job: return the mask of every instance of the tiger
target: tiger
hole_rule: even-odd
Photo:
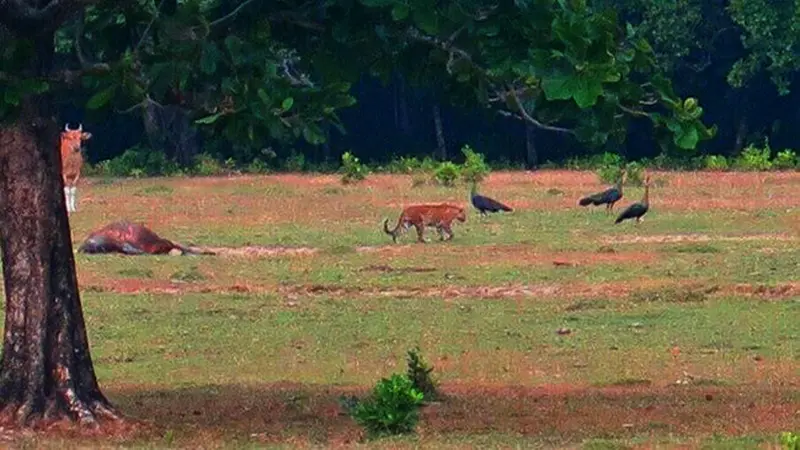
[[[406,231],[413,225],[416,229],[418,237],[418,242],[425,243],[423,235],[425,226],[435,226],[440,235],[440,240],[452,240],[454,235],[451,226],[454,219],[464,223],[466,220],[465,208],[455,205],[443,203],[441,204],[430,204],[412,205],[405,208],[402,212],[398,220],[396,227],[392,231],[388,227],[389,218],[385,219],[383,226],[384,232],[392,236],[393,242],[397,243],[397,236]],[[445,231],[449,237],[445,239]]]

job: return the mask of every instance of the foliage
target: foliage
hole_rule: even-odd
[[[225,166],[212,156],[206,153],[201,153],[195,157],[195,163],[193,169],[193,173],[202,176],[218,176],[230,172],[232,168],[232,162],[228,162]]]
[[[465,160],[461,169],[461,175],[463,180],[467,183],[476,183],[482,181],[487,176],[491,169],[485,161],[485,157],[483,154],[475,152],[469,145],[465,145],[461,150],[465,157]]]
[[[770,159],[771,151],[768,142],[765,142],[765,146],[763,148],[759,148],[752,144],[748,145],[734,161],[734,165],[741,170],[756,171],[763,171],[771,169],[772,163]]]
[[[284,169],[289,172],[302,172],[306,167],[306,163],[305,156],[303,153],[292,150],[289,156],[285,159],[284,164]]]
[[[620,156],[615,154],[605,153],[596,161],[599,165],[596,170],[598,177],[603,183],[610,184],[616,184],[619,180],[624,167],[626,174],[626,185],[639,186],[643,185],[644,178],[643,175],[644,166],[640,163],[632,162],[625,164]]]
[[[782,448],[785,450],[800,450],[800,434],[795,433],[791,432],[783,432],[780,437]]]
[[[356,422],[365,427],[371,437],[402,434],[413,432],[419,420],[419,407],[423,404],[424,395],[414,387],[412,380],[401,374],[394,374],[389,378],[382,378],[374,388],[371,396],[358,403],[353,409],[351,413]]]
[[[269,173],[270,171],[269,165],[260,158],[255,158],[249,163],[245,169],[246,173],[257,174],[262,174]]]
[[[729,83],[735,87],[742,87],[763,70],[768,72],[773,83],[781,95],[789,94],[792,75],[800,66],[800,57],[794,50],[800,43],[800,22],[798,22],[798,5],[793,1],[749,0],[731,0],[727,9],[733,21],[743,30],[742,43],[749,53],[735,62],[728,76]]]
[[[704,159],[704,168],[708,170],[715,171],[724,171],[728,170],[729,166],[727,158],[721,155],[706,155]]]
[[[795,168],[798,164],[798,159],[797,155],[795,151],[790,149],[784,149],[786,150],[779,151],[773,159],[772,163],[774,168],[779,169],[791,169]]]
[[[418,158],[413,156],[401,156],[398,158],[393,158],[384,169],[389,173],[396,173],[411,174],[415,171],[420,170],[423,162]]]
[[[452,83],[474,92],[474,100],[516,116],[541,129],[570,134],[589,146],[600,146],[611,140],[624,142],[628,121],[633,118],[646,117],[661,129],[660,144],[693,150],[699,142],[714,136],[715,128],[706,128],[700,120],[703,111],[695,99],[682,100],[673,92],[671,84],[658,70],[651,46],[636,31],[633,26],[621,27],[614,8],[592,8],[585,2],[556,2],[541,0],[492,4],[488,2],[408,2],[404,0],[363,0],[365,5],[391,13],[396,25],[384,24],[379,33],[379,39],[415,54],[414,58],[408,57],[409,70],[430,70],[429,66],[419,61],[430,62],[445,71]],[[638,82],[640,76],[649,81]]]
[[[368,172],[367,168],[360,161],[358,157],[349,152],[345,152],[341,157],[342,163],[341,171],[343,172],[342,183],[346,184],[360,181],[365,179]]]
[[[461,167],[450,161],[445,161],[440,163],[433,173],[433,178],[435,182],[443,186],[450,187],[454,186],[461,173]]]
[[[435,382],[430,375],[435,369],[427,364],[420,354],[420,350],[418,347],[407,352],[407,376],[412,382],[415,389],[423,394],[425,401],[432,401],[440,397]]]
[[[169,176],[178,173],[178,166],[173,162],[166,159],[165,155],[161,152],[154,151],[148,148],[142,147],[137,145],[126,150],[122,155],[103,162],[95,169],[100,173],[111,176],[123,177],[160,176]]]

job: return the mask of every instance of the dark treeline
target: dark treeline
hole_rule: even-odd
[[[542,130],[476,102],[456,101],[436,85],[441,79],[412,83],[401,70],[382,81],[363,70],[350,90],[357,103],[338,111],[345,133],[332,126],[321,126],[326,142],[313,146],[301,139],[285,141],[264,138],[259,146],[271,150],[252,149],[245,151],[214,133],[202,132],[185,117],[181,117],[180,105],[167,106],[178,112],[151,111],[122,114],[110,110],[88,114],[83,105],[76,107],[64,98],[61,117],[73,122],[81,121],[96,132],[86,154],[92,163],[120,156],[127,148],[152,149],[182,163],[190,163],[195,155],[206,152],[221,160],[232,158],[241,163],[269,154],[275,164],[299,152],[310,165],[337,164],[342,153],[349,150],[366,162],[384,163],[398,156],[431,156],[438,159],[459,159],[461,146],[469,144],[492,162],[532,168],[547,161],[562,163],[568,158],[615,151],[630,161],[665,153],[677,158],[709,154],[735,156],[748,144],[763,146],[766,137],[773,151],[795,147],[799,98],[794,88],[796,56],[778,54],[777,46],[798,46],[787,32],[766,32],[792,27],[793,15],[787,13],[795,2],[755,2],[748,6],[739,1],[703,0],[607,0],[594,2],[599,6],[609,6],[618,13],[620,23],[630,22],[651,43],[660,67],[670,76],[678,96],[697,98],[704,109],[703,122],[718,128],[715,138],[701,141],[694,150],[664,149],[653,140],[653,124],[645,119],[630,120],[625,143],[610,141],[602,145],[591,145],[556,132]],[[85,101],[93,92],[90,88],[71,97]]]

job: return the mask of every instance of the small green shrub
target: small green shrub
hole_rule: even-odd
[[[223,165],[223,164],[211,155],[207,153],[200,153],[194,159],[194,166],[192,172],[200,176],[217,176],[225,173],[228,171]]]
[[[797,154],[793,150],[789,149],[785,149],[777,153],[773,160],[773,164],[774,168],[779,169],[793,169],[797,166],[798,162]]]
[[[469,145],[465,145],[461,150],[465,157],[465,161],[461,170],[462,179],[467,183],[479,183],[488,175],[491,169],[485,161],[485,157],[483,154],[475,152]]]
[[[409,433],[414,431],[419,420],[419,409],[423,402],[424,395],[415,388],[412,381],[406,376],[401,374],[394,374],[389,378],[383,378],[376,385],[370,397],[360,402],[351,409],[351,414],[355,421],[366,429],[369,436],[374,437]]]
[[[427,364],[420,354],[420,350],[418,347],[407,352],[407,376],[412,382],[415,389],[423,394],[425,401],[433,401],[439,398],[439,394],[437,390],[435,381],[431,377],[434,368]]]
[[[299,153],[294,150],[292,150],[290,154],[284,162],[284,167],[286,171],[291,172],[302,172],[306,166],[305,156],[303,153]]]
[[[728,159],[721,155],[706,155],[703,160],[703,166],[706,170],[715,171],[724,171],[728,170],[729,166]]]
[[[783,450],[800,450],[800,434],[791,432],[783,432],[780,439]]]
[[[143,147],[137,145],[126,150],[120,155],[97,165],[97,170],[105,175],[124,177],[134,176],[138,177],[143,176],[166,176],[175,174],[178,170],[177,164],[167,159],[164,153],[156,151]]]
[[[256,158],[249,163],[245,171],[252,174],[263,174],[271,172],[269,166],[266,162],[259,158]]]
[[[759,148],[752,144],[748,145],[736,159],[735,162],[735,166],[741,170],[754,171],[763,171],[771,169],[772,163],[770,160],[771,151],[768,140],[765,140],[765,148]]]
[[[607,184],[615,184],[619,179],[621,174],[622,168],[621,166],[604,166],[599,168],[596,172],[601,182]]]
[[[386,167],[385,170],[390,173],[412,174],[414,172],[422,168],[422,162],[419,158],[413,157],[402,157],[393,159]]]
[[[443,186],[451,187],[455,185],[456,180],[459,178],[461,170],[459,166],[450,161],[446,161],[439,164],[433,174],[435,182]]]
[[[626,170],[626,180],[625,184],[632,186],[643,186],[644,182],[644,166],[640,163],[634,162],[630,162],[625,166]],[[613,182],[616,183],[616,180]]]
[[[365,179],[368,172],[367,168],[360,162],[359,158],[348,151],[343,154],[341,158],[342,162],[341,170],[343,174],[341,179],[343,184],[347,184],[357,182]]]
[[[623,163],[623,159],[620,155],[615,153],[606,152],[599,155],[583,156],[570,158],[565,165],[566,168],[572,170],[590,170],[599,169],[605,167],[621,167]]]

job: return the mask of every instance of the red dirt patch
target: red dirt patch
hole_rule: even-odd
[[[677,283],[673,280],[645,280],[603,283],[593,283],[578,282],[566,284],[553,283],[549,284],[489,286],[397,287],[386,288],[378,287],[357,287],[319,284],[290,286],[241,283],[223,285],[205,282],[186,283],[182,282],[130,278],[126,279],[101,279],[82,283],[83,290],[93,292],[111,292],[123,294],[145,293],[174,295],[189,293],[257,293],[278,294],[293,300],[305,296],[314,296],[386,298],[441,298],[446,299],[469,298],[494,299],[559,298],[567,299],[578,298],[594,298],[623,299],[637,292],[669,288],[695,290],[707,296],[742,295],[761,298],[780,299],[790,298],[800,295],[800,283],[794,282],[780,283],[772,286],[743,284],[722,285],[716,284],[708,286],[693,282]]]
[[[598,387],[558,385],[532,387],[482,384],[443,383],[440,387],[444,400],[424,408],[418,431],[421,445],[450,433],[481,433],[496,432],[572,442],[595,436],[675,435],[700,438],[716,433],[728,435],[775,433],[796,428],[798,424],[796,392],[797,386],[774,387],[754,384],[729,387],[667,386]],[[249,441],[253,443],[287,443],[295,446],[354,445],[364,436],[351,417],[346,416],[339,403],[340,395],[366,395],[367,387],[314,386],[291,383],[278,383],[270,385],[244,386],[205,386],[171,390],[137,387],[106,389],[112,401],[133,416],[143,418],[162,431],[173,430],[176,446],[207,446],[215,440]],[[157,440],[163,433],[159,432],[152,437]]]
[[[317,253],[318,249],[310,247],[296,247],[274,246],[248,246],[244,247],[195,247],[198,249],[212,252],[219,256],[234,257],[263,257],[284,256],[288,255],[293,256],[311,255]]]
[[[459,247],[457,257],[461,259],[470,261],[470,264],[478,264],[500,260],[505,261],[519,261],[528,264],[560,264],[573,266],[607,263],[652,262],[663,256],[655,252],[631,252],[617,253],[611,249],[601,249],[589,252],[580,251],[568,252],[543,252],[531,245],[515,245],[477,245],[466,247]],[[361,246],[356,248],[356,252],[369,253],[383,253],[391,255],[416,255],[428,253],[439,254],[442,250],[433,246],[429,247],[414,243],[415,244],[375,246]]]
[[[772,241],[797,241],[798,237],[785,234],[758,234],[729,236],[719,235],[711,235],[696,233],[687,233],[685,234],[649,235],[645,236],[617,236],[604,238],[603,242],[609,244],[648,243],[666,243],[699,242],[730,241],[736,242],[755,241],[763,240]]]

